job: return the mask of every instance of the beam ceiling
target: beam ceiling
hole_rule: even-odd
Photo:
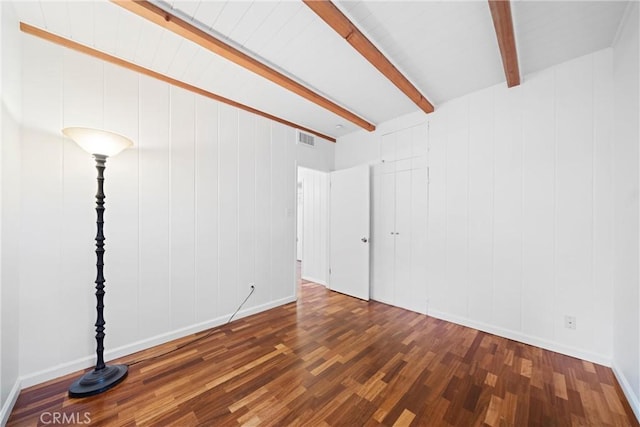
[[[366,59],[409,98],[422,110],[426,113],[430,113],[434,111],[434,107],[429,101],[385,56],[330,0],[304,0],[304,3],[312,10]]]
[[[22,22],[20,22],[20,28],[22,32],[35,36],[59,45],[85,54],[159,80],[211,99],[215,100],[249,112],[286,125],[315,135],[335,143],[336,139],[313,130],[262,111],[221,96],[149,69],[148,69],[74,41],[51,33],[47,31]]]
[[[505,74],[508,87],[518,86],[520,83],[520,76],[513,24],[510,4],[510,0],[488,0],[489,5],[500,50]]]
[[[279,85],[353,123],[366,130],[371,131],[375,130],[375,125],[365,120],[354,113],[339,105],[274,69],[184,20],[145,0],[112,0],[112,2],[137,15],[148,20],[225,58]]]

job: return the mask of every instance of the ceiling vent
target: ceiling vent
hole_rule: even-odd
[[[315,147],[315,137],[312,135],[303,132],[298,130],[297,135],[297,143],[300,144],[305,145],[309,147]]]

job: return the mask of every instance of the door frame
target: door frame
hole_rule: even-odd
[[[320,173],[325,174],[327,178],[327,191],[325,195],[327,206],[326,218],[325,219],[327,225],[325,234],[317,237],[322,239],[326,248],[325,261],[326,270],[325,273],[326,276],[325,283],[319,283],[322,285],[328,287],[329,283],[329,276],[328,274],[330,250],[329,234],[330,230],[329,225],[329,217],[330,213],[329,208],[330,198],[328,187],[329,177],[330,171],[315,168],[303,165],[297,160],[295,162],[295,177],[294,188],[296,200],[294,208],[295,227],[294,240],[294,246],[297,250],[298,210],[298,202],[297,204],[298,190],[297,186],[300,175],[300,169],[304,169]],[[297,253],[294,253],[293,261],[294,289],[294,295],[298,296],[298,292]],[[303,253],[304,253],[305,242],[309,240],[303,236]],[[303,187],[303,199],[305,196],[305,192]],[[302,281],[302,270],[300,273],[300,278]],[[304,212],[302,214],[303,218],[306,216]],[[305,262],[303,254],[302,263]],[[304,235],[304,224],[302,232]],[[303,200],[303,210],[304,208],[304,198]]]

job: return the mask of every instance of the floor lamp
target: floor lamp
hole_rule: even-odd
[[[86,397],[98,394],[108,390],[118,384],[126,378],[128,370],[126,365],[105,365],[103,356],[104,348],[104,327],[105,323],[103,313],[104,308],[105,280],[103,273],[104,238],[103,229],[104,222],[103,217],[105,207],[103,187],[106,158],[114,156],[123,150],[133,145],[132,141],[120,135],[102,130],[79,127],[70,127],[62,130],[63,134],[75,141],[79,146],[92,155],[96,162],[97,176],[96,211],[97,215],[96,254],[96,262],[97,274],[95,284],[96,284],[97,318],[95,325],[96,329],[96,352],[97,360],[95,368],[72,383],[69,389],[69,396],[75,398]]]

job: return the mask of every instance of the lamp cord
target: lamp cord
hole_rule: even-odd
[[[188,346],[211,336],[215,332],[218,330],[214,328],[204,335],[200,337],[194,339],[175,348],[159,355],[151,356],[128,364],[126,365],[130,367],[141,363],[160,358],[182,349]],[[242,301],[238,307],[225,324],[229,324],[235,316],[248,300],[255,290],[255,286],[251,284],[251,289],[249,293],[246,298]]]
[[[250,291],[246,298],[242,302],[231,316],[227,322],[228,325],[241,308],[246,302],[253,293],[255,290],[255,286],[252,284],[250,287]]]

